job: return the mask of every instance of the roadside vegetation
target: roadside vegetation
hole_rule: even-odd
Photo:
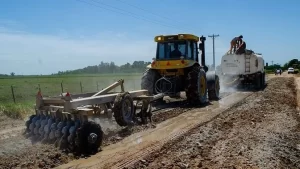
[[[80,69],[63,71],[50,75],[27,75],[29,76],[16,75],[13,71],[8,75],[0,74],[0,111],[10,117],[21,119],[25,118],[30,114],[34,113],[34,106],[36,94],[40,90],[44,96],[49,96],[58,95],[63,92],[77,93],[94,92],[104,88],[116,81],[121,79],[125,79],[125,90],[133,90],[140,89],[140,81],[142,74],[146,67],[151,62],[136,61],[131,64],[127,63],[118,67],[114,62],[108,63],[101,62],[99,65],[90,66]],[[300,65],[298,59],[293,59],[282,66],[278,64],[269,65],[267,64],[264,71],[269,74],[273,73],[275,69],[280,68],[285,71],[290,67],[298,69]],[[221,68],[218,65],[217,70]]]

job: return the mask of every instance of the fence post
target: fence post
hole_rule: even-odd
[[[41,92],[41,88],[39,83],[38,86],[39,92]]]
[[[97,81],[97,91],[99,91],[99,85]]]
[[[113,79],[113,82],[111,84],[115,82],[117,80]],[[116,92],[116,88],[114,88],[113,91]]]
[[[11,84],[11,90],[14,103],[16,103],[15,97],[14,90],[13,86]]]
[[[63,82],[61,82],[61,90],[63,94]]]
[[[82,82],[80,80],[80,83],[81,93],[83,93]]]

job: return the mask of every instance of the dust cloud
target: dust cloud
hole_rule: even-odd
[[[232,78],[229,80],[230,79],[223,77],[225,76],[220,76],[220,93],[233,93],[237,92],[238,79],[235,83],[234,81],[236,80],[236,78]]]
[[[110,131],[114,131],[119,129],[121,128],[116,122],[111,119],[105,118],[93,118],[90,120],[92,120],[98,124],[100,124],[102,129],[104,133],[104,134],[108,134]]]

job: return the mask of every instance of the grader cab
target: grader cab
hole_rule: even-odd
[[[162,93],[170,97],[178,97],[180,92],[185,91],[188,102],[194,104],[204,104],[207,100],[207,94],[210,100],[218,99],[220,87],[219,86],[219,78],[214,71],[208,72],[208,68],[205,64],[205,42],[206,38],[202,36],[200,38],[194,35],[188,34],[177,34],[179,35],[156,36],[154,40],[157,44],[156,56],[150,65],[148,65],[146,70],[143,75],[141,85],[142,89],[148,90],[153,95]],[[201,51],[201,65],[199,59],[199,54]]]

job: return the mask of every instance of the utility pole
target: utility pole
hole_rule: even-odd
[[[270,61],[272,62],[272,66],[273,66],[273,62],[275,61]]]
[[[220,36],[218,35],[212,34],[214,35],[210,35],[207,37],[211,37],[213,40],[213,67],[215,71],[215,38]]]

